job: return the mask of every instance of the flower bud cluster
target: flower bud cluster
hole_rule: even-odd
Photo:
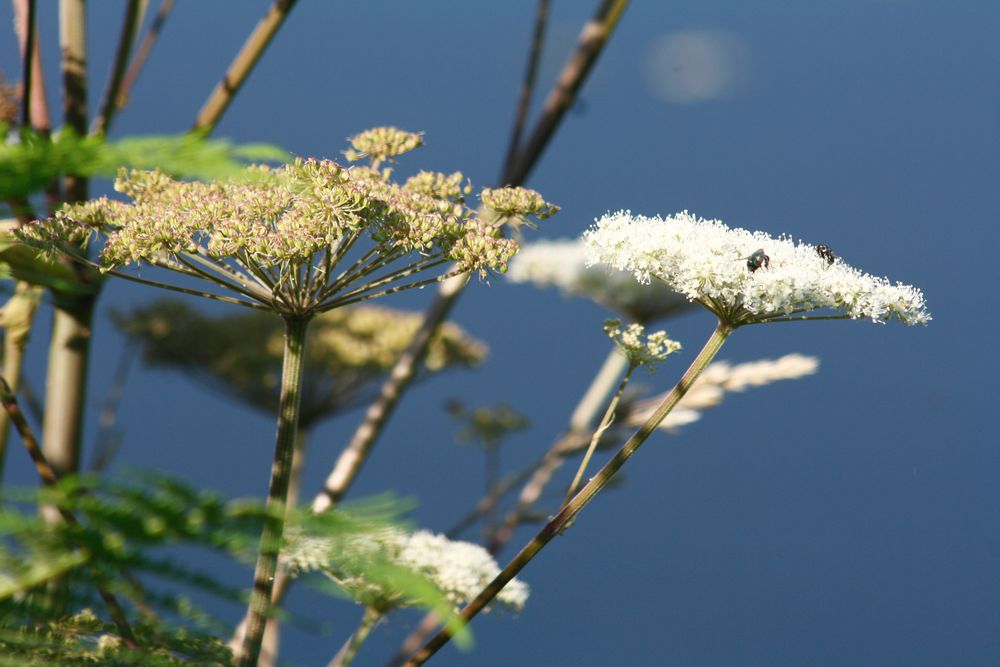
[[[456,608],[472,600],[500,571],[496,562],[483,547],[467,542],[457,541],[423,530],[411,533],[392,528],[339,538],[317,537],[292,530],[288,536],[288,546],[284,552],[289,570],[294,574],[319,570],[329,575],[354,598],[367,606],[384,612],[395,608],[408,606],[412,603],[385,582],[366,576],[365,565],[371,566],[380,562],[387,562],[427,577]],[[518,612],[523,609],[529,594],[528,585],[516,578],[509,582],[493,601],[492,606]]]
[[[349,139],[352,148],[343,152],[347,160],[353,162],[367,157],[376,164],[393,158],[413,150],[423,144],[422,134],[409,132],[393,127],[377,127],[364,131]]]
[[[160,172],[121,172],[115,188],[132,199],[131,203],[102,199],[64,207],[53,219],[26,226],[19,232],[22,239],[36,246],[79,254],[80,247],[99,232],[105,237],[99,263],[105,271],[145,262],[214,282],[239,293],[244,303],[301,315],[368,298],[368,289],[396,290],[428,282],[411,277],[450,259],[463,271],[503,271],[518,247],[463,204],[470,187],[459,172],[448,175],[423,171],[402,186],[390,179],[388,170],[361,166],[348,168],[328,160],[300,159],[279,168],[250,167],[242,178],[206,183],[177,181]],[[377,128],[354,137],[354,147],[382,158],[394,157],[421,144],[420,135],[391,128]],[[498,199],[507,212],[544,218],[557,210],[534,192],[507,188],[484,197]],[[353,262],[356,242],[368,236],[376,246],[345,273],[334,270],[339,261]],[[411,279],[409,284],[397,286],[392,283]]]
[[[618,320],[607,320],[604,324],[604,330],[619,349],[629,360],[633,364],[637,366],[645,365],[649,370],[653,370],[657,364],[665,359],[669,355],[680,350],[682,346],[679,342],[669,339],[665,331],[657,331],[646,335],[645,326],[635,323],[622,327],[622,322]]]
[[[480,195],[483,205],[501,217],[506,218],[525,217],[530,215],[542,220],[558,212],[559,207],[545,201],[539,193],[528,188],[508,186],[494,189],[484,188]]]
[[[460,202],[464,202],[465,196],[472,192],[471,182],[465,181],[462,172],[455,172],[451,174],[446,174],[439,172],[422,171],[406,180],[404,189],[414,191],[428,196]]]

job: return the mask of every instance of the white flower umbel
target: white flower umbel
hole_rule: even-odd
[[[402,544],[398,554],[399,564],[429,576],[449,599],[457,605],[464,604],[475,597],[483,587],[490,583],[500,571],[496,562],[486,549],[473,543],[449,540],[445,536],[422,530],[409,535]],[[500,592],[495,599],[503,609],[519,612],[523,609],[529,594],[528,584],[514,578]]]
[[[427,577],[453,605],[460,606],[473,598],[501,571],[493,557],[482,547],[471,543],[452,540],[425,530],[409,533],[396,529],[383,530],[342,538],[309,536],[297,530],[291,533],[285,553],[286,562],[292,574],[318,570],[327,574],[360,602],[383,612],[412,604],[406,597],[389,587],[386,580],[372,580],[365,576],[365,564],[383,561]],[[527,584],[515,579],[508,583],[496,598],[496,606],[509,611],[521,612],[530,593]]]
[[[631,271],[640,283],[648,283],[654,277],[694,301],[699,302],[731,326],[794,319],[818,319],[794,315],[821,309],[841,311],[843,318],[869,318],[877,323],[895,319],[907,324],[924,324],[931,320],[920,289],[863,273],[811,245],[736,228],[731,229],[719,221],[698,218],[685,211],[666,218],[634,216],[627,210],[604,215],[584,236],[588,246],[590,264],[604,263],[615,269]],[[756,254],[761,249],[764,257]]]
[[[826,246],[810,246],[756,232],[728,228],[720,222],[699,219],[685,212],[665,219],[633,216],[628,211],[605,215],[584,236],[589,248],[591,264],[604,263],[612,268],[633,272],[640,282],[648,283],[654,277],[718,315],[715,329],[678,382],[611,459],[577,491],[583,465],[558,512],[520,550],[493,581],[460,612],[466,622],[476,615],[557,535],[561,534],[607,485],[692,388],[731,334],[742,325],[776,321],[865,318],[878,322],[897,319],[907,324],[925,324],[931,319],[920,290],[867,275],[842,263]],[[445,627],[408,660],[407,667],[421,665],[452,637],[452,631]],[[820,309],[836,311],[833,315],[798,315]]]
[[[539,288],[554,287],[568,295],[586,298],[629,318],[641,322],[649,322],[690,307],[688,299],[661,283],[639,284],[628,271],[607,271],[605,267],[588,267],[587,262],[587,245],[582,239],[547,240],[524,245],[510,263],[506,278],[515,283],[529,283]]]

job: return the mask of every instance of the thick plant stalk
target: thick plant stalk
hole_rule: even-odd
[[[62,294],[53,291],[54,318],[48,360],[43,436],[43,450],[48,461],[61,476],[79,470],[82,429],[91,336],[91,324],[97,291],[91,295]],[[86,133],[87,102],[85,1],[81,0],[60,0],[60,42],[61,46],[64,102],[63,107],[65,125],[82,136]],[[65,180],[65,196],[68,201],[80,201],[87,197],[87,179],[69,175]],[[44,507],[42,513],[52,521],[58,515],[52,508]]]
[[[308,426],[300,422],[293,453],[286,505],[289,511],[297,505],[300,493],[302,472],[304,467],[308,434]],[[277,667],[280,644],[281,626],[277,618],[272,617],[267,620],[257,667]],[[272,604],[278,604],[288,582],[287,572],[280,560],[275,577],[272,593]],[[246,623],[241,623],[236,630],[230,644],[234,649],[239,645],[246,630]]]
[[[64,299],[54,293],[54,317],[48,358],[43,425],[43,449],[48,460],[61,476],[77,472],[80,465],[80,450],[86,394],[86,383],[92,334],[91,324],[96,296],[75,296]],[[49,517],[55,516],[46,510],[45,515]]]
[[[715,356],[733,330],[733,326],[720,321],[704,346],[672,391],[668,394],[650,417],[629,439],[616,454],[521,550],[480,594],[461,611],[460,615],[466,623],[477,615],[556,535],[560,534],[589,502],[601,491],[683,397]],[[424,663],[451,639],[452,634],[447,627],[438,632],[423,648],[405,663],[405,667],[415,667]]]
[[[288,317],[285,321],[285,333],[282,380],[274,457],[266,506],[268,512],[262,533],[247,616],[247,629],[236,663],[242,667],[252,667],[257,665],[266,624],[272,601],[272,591],[276,574],[280,547],[285,521],[285,512],[292,469],[293,454],[297,438],[301,395],[301,386],[304,357],[305,337],[309,320]]]

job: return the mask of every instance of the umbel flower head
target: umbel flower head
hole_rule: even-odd
[[[286,564],[293,575],[313,571],[321,571],[332,579],[360,603],[382,612],[411,605],[411,601],[392,587],[390,582],[366,575],[375,563],[385,562],[427,577],[456,608],[472,600],[501,571],[493,557],[480,545],[454,540],[423,530],[409,533],[399,529],[388,528],[383,530],[339,538],[310,536],[301,532],[291,532],[285,552]],[[517,612],[524,608],[529,592],[527,584],[515,578],[504,587],[491,606]]]
[[[236,295],[231,297],[195,292],[205,296],[277,312],[287,317],[305,317],[350,303],[439,280],[445,276],[421,278],[417,275],[451,261],[457,266],[449,273],[503,271],[518,246],[462,203],[462,193],[451,187],[457,176],[423,177],[406,186],[391,181],[389,172],[373,168],[377,161],[417,146],[419,141],[402,139],[394,128],[379,128],[354,138],[358,150],[373,154],[373,165],[347,168],[329,160],[301,159],[277,169],[253,167],[240,179],[207,183],[177,181],[159,172],[121,172],[114,187],[132,199],[131,204],[105,198],[62,208],[53,219],[24,227],[20,233],[23,240],[50,250],[79,254],[79,246],[101,236],[104,242],[99,261],[100,269],[117,273],[126,265],[146,263],[211,282]],[[186,287],[167,286],[178,291],[196,292]]]
[[[665,360],[667,356],[681,349],[681,344],[676,341],[669,339],[665,331],[657,331],[646,335],[645,327],[637,323],[632,323],[623,328],[620,320],[607,320],[604,324],[604,331],[616,345],[621,353],[627,357],[630,363],[636,366],[646,366],[649,371],[653,371],[658,363]]]
[[[719,221],[700,219],[684,211],[668,218],[635,216],[626,210],[603,216],[584,235],[590,251],[589,261],[632,272],[640,283],[648,283],[654,277],[715,313],[724,322],[732,326],[773,321],[811,318],[792,316],[820,309],[841,311],[844,318],[869,318],[876,323],[896,319],[907,324],[924,324],[930,320],[920,289],[866,274],[833,257],[828,248],[792,242],[788,237],[773,238],[764,233],[730,228]]]
[[[587,298],[632,320],[647,323],[691,307],[687,298],[658,281],[642,285],[627,271],[609,271],[604,267],[587,266],[587,246],[583,239],[538,240],[522,246],[510,265],[506,278],[513,283],[529,283],[540,288],[554,286],[565,294]]]
[[[272,413],[277,409],[282,368],[282,321],[264,312],[241,313],[219,317],[208,316],[176,300],[165,299],[126,313],[112,313],[114,322],[128,337],[141,344],[148,364],[174,367],[257,408]],[[423,322],[422,314],[367,304],[356,304],[321,314],[314,318],[308,330],[302,382],[300,423],[307,425],[368,400],[374,385],[389,371]],[[446,322],[435,332],[423,363],[425,374],[449,368],[475,366],[486,357],[487,347],[454,323]]]

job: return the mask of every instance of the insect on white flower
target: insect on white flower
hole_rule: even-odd
[[[634,216],[627,210],[604,215],[584,235],[589,251],[588,260],[591,265],[599,263],[632,272],[639,282],[648,283],[653,277],[704,306],[732,326],[795,319],[813,319],[832,316],[795,316],[815,310],[831,310],[843,313],[831,317],[868,318],[877,323],[895,319],[907,324],[925,324],[931,319],[920,289],[867,274],[835,259],[829,248],[729,227],[719,221],[698,218],[685,211],[665,218]],[[746,269],[733,259],[746,258]],[[747,248],[759,249],[746,257]]]

